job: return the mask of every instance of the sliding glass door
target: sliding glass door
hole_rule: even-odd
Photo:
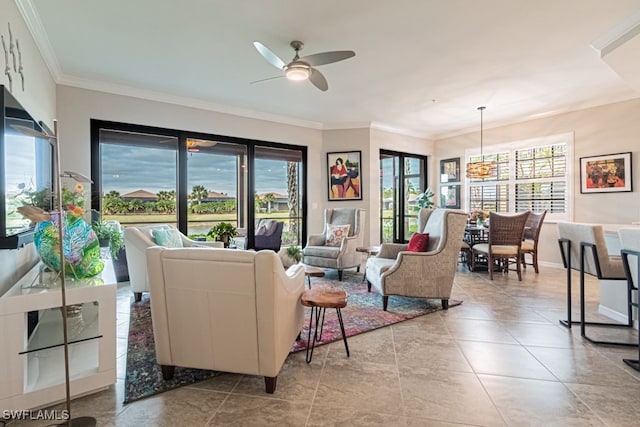
[[[177,226],[177,157],[178,137],[170,135],[155,135],[110,129],[99,129],[99,137],[101,142],[99,162],[101,194],[99,209],[93,204],[93,208],[100,211],[104,220],[116,220],[125,225],[138,225],[148,223],[167,223]],[[93,176],[94,183],[97,178]]]
[[[247,149],[245,145],[222,142],[211,139],[186,138],[187,180],[188,205],[187,214],[187,230],[190,235],[204,235],[215,224],[221,222],[229,222],[239,229],[246,229],[247,175],[246,177]]]
[[[237,227],[240,237],[237,243],[248,248],[253,248],[255,227],[260,218],[269,218],[284,222],[282,245],[301,245],[306,239],[304,198],[306,147],[220,136],[197,134],[189,132],[92,120],[92,208],[101,212],[103,220],[117,220],[125,226],[153,223],[166,223],[174,225],[187,235],[202,237],[214,224],[224,221]]]
[[[413,233],[417,231],[417,213],[419,209],[415,201],[418,195],[426,189],[426,157],[422,156],[385,150],[380,150],[380,211],[381,215],[380,234],[381,242],[393,242],[400,243],[407,242]]]

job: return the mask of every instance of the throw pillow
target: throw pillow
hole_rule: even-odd
[[[161,230],[152,230],[152,234],[155,242],[157,245],[166,247],[171,248],[182,248],[183,246],[181,236],[179,231],[174,229],[165,229]]]
[[[408,245],[408,251],[415,252],[426,252],[428,248],[429,238],[429,233],[414,233],[412,236]]]
[[[348,236],[350,225],[351,224],[341,225],[327,224],[326,242],[326,246],[340,246],[344,238]]]

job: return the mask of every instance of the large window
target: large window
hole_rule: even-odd
[[[172,223],[187,235],[203,235],[214,225],[222,221],[231,223],[238,228],[242,238],[237,243],[249,248],[253,247],[255,227],[260,218],[270,218],[285,222],[282,245],[301,245],[306,239],[304,198],[306,182],[306,147],[165,129],[92,120],[92,208],[101,212],[103,220],[117,220],[125,226],[153,223]]]
[[[498,162],[496,178],[468,181],[468,210],[483,210],[501,212],[519,212],[531,210],[538,212],[547,210],[549,219],[570,219],[570,185],[569,160],[573,139],[571,133],[493,147],[496,152],[483,155],[483,160]],[[476,153],[468,156],[469,161],[480,161],[482,157]]]

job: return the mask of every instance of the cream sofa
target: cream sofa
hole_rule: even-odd
[[[165,248],[156,246],[146,250],[151,297],[151,307],[157,362],[161,365],[164,379],[173,378],[174,366],[178,366],[264,376],[267,394],[275,392],[277,376],[303,326],[304,314],[300,299],[304,289],[304,270],[302,265],[296,265],[285,271],[278,255],[271,251],[248,251],[228,249],[194,248]]]
[[[143,292],[149,292],[149,287],[147,273],[145,250],[150,247],[156,245],[152,234],[153,230],[167,230],[171,229],[178,230],[174,227],[167,224],[151,225],[126,227],[124,230],[124,239],[126,255],[128,266],[130,285],[135,297],[135,301],[140,301]],[[181,240],[184,247],[204,246],[209,247],[223,247],[223,242],[206,242],[194,241],[181,234]]]

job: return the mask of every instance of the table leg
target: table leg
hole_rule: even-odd
[[[348,349],[347,339],[345,331],[342,317],[340,308],[337,308],[337,315],[339,322],[345,347],[346,352],[348,357],[350,357],[349,348]]]

